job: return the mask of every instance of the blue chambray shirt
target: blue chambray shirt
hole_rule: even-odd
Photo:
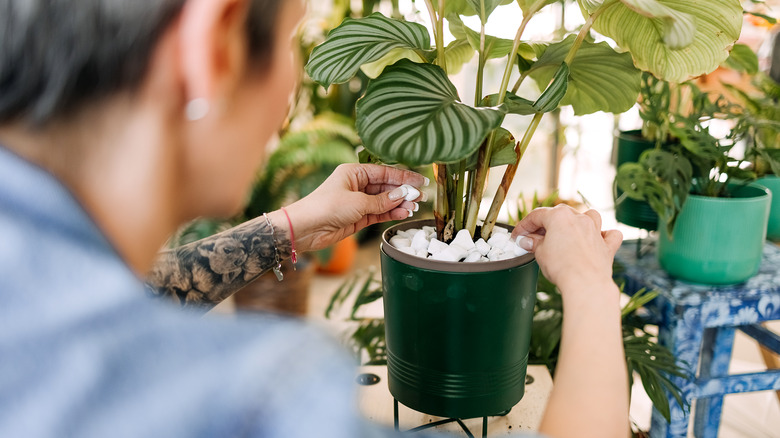
[[[0,437],[222,437],[245,436],[272,437],[358,437],[391,436],[393,432],[362,421],[354,404],[354,365],[333,340],[301,322],[268,315],[255,318],[202,318],[147,297],[143,284],[124,263],[77,201],[54,177],[0,146]]]

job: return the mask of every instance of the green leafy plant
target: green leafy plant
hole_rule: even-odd
[[[763,74],[758,74],[753,81],[754,90],[746,91],[731,85],[727,85],[728,89],[737,96],[742,106],[742,113],[734,130],[743,134],[747,142],[746,153],[746,158],[753,163],[753,169],[759,178],[769,174],[780,176],[780,85],[767,75]]]
[[[433,39],[424,25],[375,13],[364,18],[344,20],[311,54],[306,69],[310,76],[325,87],[348,81],[361,70],[375,76],[357,105],[357,128],[366,150],[364,159],[413,167],[433,164],[437,190],[434,214],[438,236],[445,241],[462,228],[474,235],[488,171],[491,166],[508,165],[481,230],[482,237],[489,237],[519,164],[544,114],[564,105],[572,105],[577,115],[599,111],[622,112],[633,106],[640,89],[640,68],[675,83],[714,70],[728,55],[728,49],[739,36],[742,10],[739,0],[712,0],[704,8],[700,4],[667,0],[577,0],[586,22],[575,34],[566,34],[553,43],[523,40],[528,23],[554,0],[516,0],[523,15],[513,41],[486,35],[485,25],[496,8],[512,0],[425,0],[433,27]],[[463,102],[448,75],[458,70],[476,52],[478,62],[473,106]],[[485,66],[490,59],[506,59],[499,89],[483,93]],[[500,127],[507,113],[532,117],[526,132],[518,137]],[[540,94],[529,98],[516,95],[522,82],[529,77],[539,85]],[[605,43],[593,43],[591,30],[613,39],[624,52],[619,52]],[[481,29],[475,30],[463,24],[462,16],[478,16]],[[445,21],[456,40],[444,46]]]
[[[667,348],[658,344],[655,336],[648,332],[647,324],[641,313],[644,306],[656,297],[658,293],[642,290],[631,297],[622,310],[623,339],[630,382],[633,385],[634,372],[639,375],[644,389],[659,412],[669,421],[670,409],[666,393],[670,392],[681,406],[686,406],[679,389],[669,378],[673,376],[688,378],[686,371]],[[351,326],[344,332],[344,341],[355,357],[363,365],[383,365],[387,362],[384,326],[384,319],[380,317],[366,317],[361,315],[361,309],[382,297],[382,282],[374,270],[367,273],[355,275],[344,282],[332,296],[325,313],[326,318],[343,319]],[[560,345],[563,316],[563,301],[557,288],[544,277],[539,277],[529,354],[529,364],[544,364],[554,374]]]
[[[734,104],[722,95],[702,91],[692,82],[675,85],[646,74],[643,78],[640,114],[644,122],[643,136],[656,142],[656,147],[642,153],[638,162],[621,164],[616,177],[616,184],[628,198],[647,201],[664,222],[670,236],[676,220],[689,194],[713,197],[730,197],[729,187],[733,184],[746,184],[756,179],[758,169],[763,167],[780,169],[780,154],[776,148],[780,124],[776,105],[771,97],[753,97],[734,87],[726,86],[744,100],[748,105]],[[726,120],[734,125],[725,136],[715,136],[710,132],[710,122],[717,119]],[[741,157],[734,157],[730,150],[741,141],[748,141],[748,153]],[[760,161],[759,165],[748,168],[749,160]]]

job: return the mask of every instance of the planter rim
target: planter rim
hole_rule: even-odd
[[[535,258],[533,253],[509,259],[496,261],[470,263],[441,261],[422,258],[405,253],[392,246],[389,242],[390,238],[398,231],[425,226],[434,226],[436,222],[432,219],[419,219],[417,220],[405,221],[390,227],[382,233],[381,251],[396,261],[419,268],[434,271],[461,273],[470,273],[500,271],[517,267],[533,262]],[[509,225],[496,223],[496,226],[500,226],[511,231],[513,229]]]
[[[769,189],[755,182],[752,182],[743,186],[755,189],[762,193],[754,196],[726,197],[715,197],[693,194],[692,193],[688,195],[688,200],[693,199],[702,202],[726,202],[730,203],[741,202],[754,202],[759,199],[772,196]]]

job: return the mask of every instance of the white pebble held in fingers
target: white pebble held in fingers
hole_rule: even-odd
[[[475,243],[468,230],[460,230],[450,244],[438,241],[434,227],[426,226],[420,229],[416,228],[398,232],[390,239],[389,243],[404,253],[419,257],[442,261],[475,263],[479,262],[504,260],[521,256],[529,253],[519,246],[516,240],[512,239],[508,230],[501,227],[496,227],[492,236],[486,241],[480,237]]]
[[[416,188],[410,185],[406,184],[405,184],[400,187],[405,190],[406,194],[407,195],[403,198],[407,201],[413,201],[420,197],[420,191]]]

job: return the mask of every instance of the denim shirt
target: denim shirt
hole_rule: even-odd
[[[232,318],[200,317],[147,297],[142,281],[134,275],[73,196],[53,176],[0,146],[0,437],[217,437],[240,436],[285,437],[363,437],[392,435],[392,431],[369,425],[360,418],[355,403],[354,365],[338,345],[316,329],[298,321],[272,316]]]

